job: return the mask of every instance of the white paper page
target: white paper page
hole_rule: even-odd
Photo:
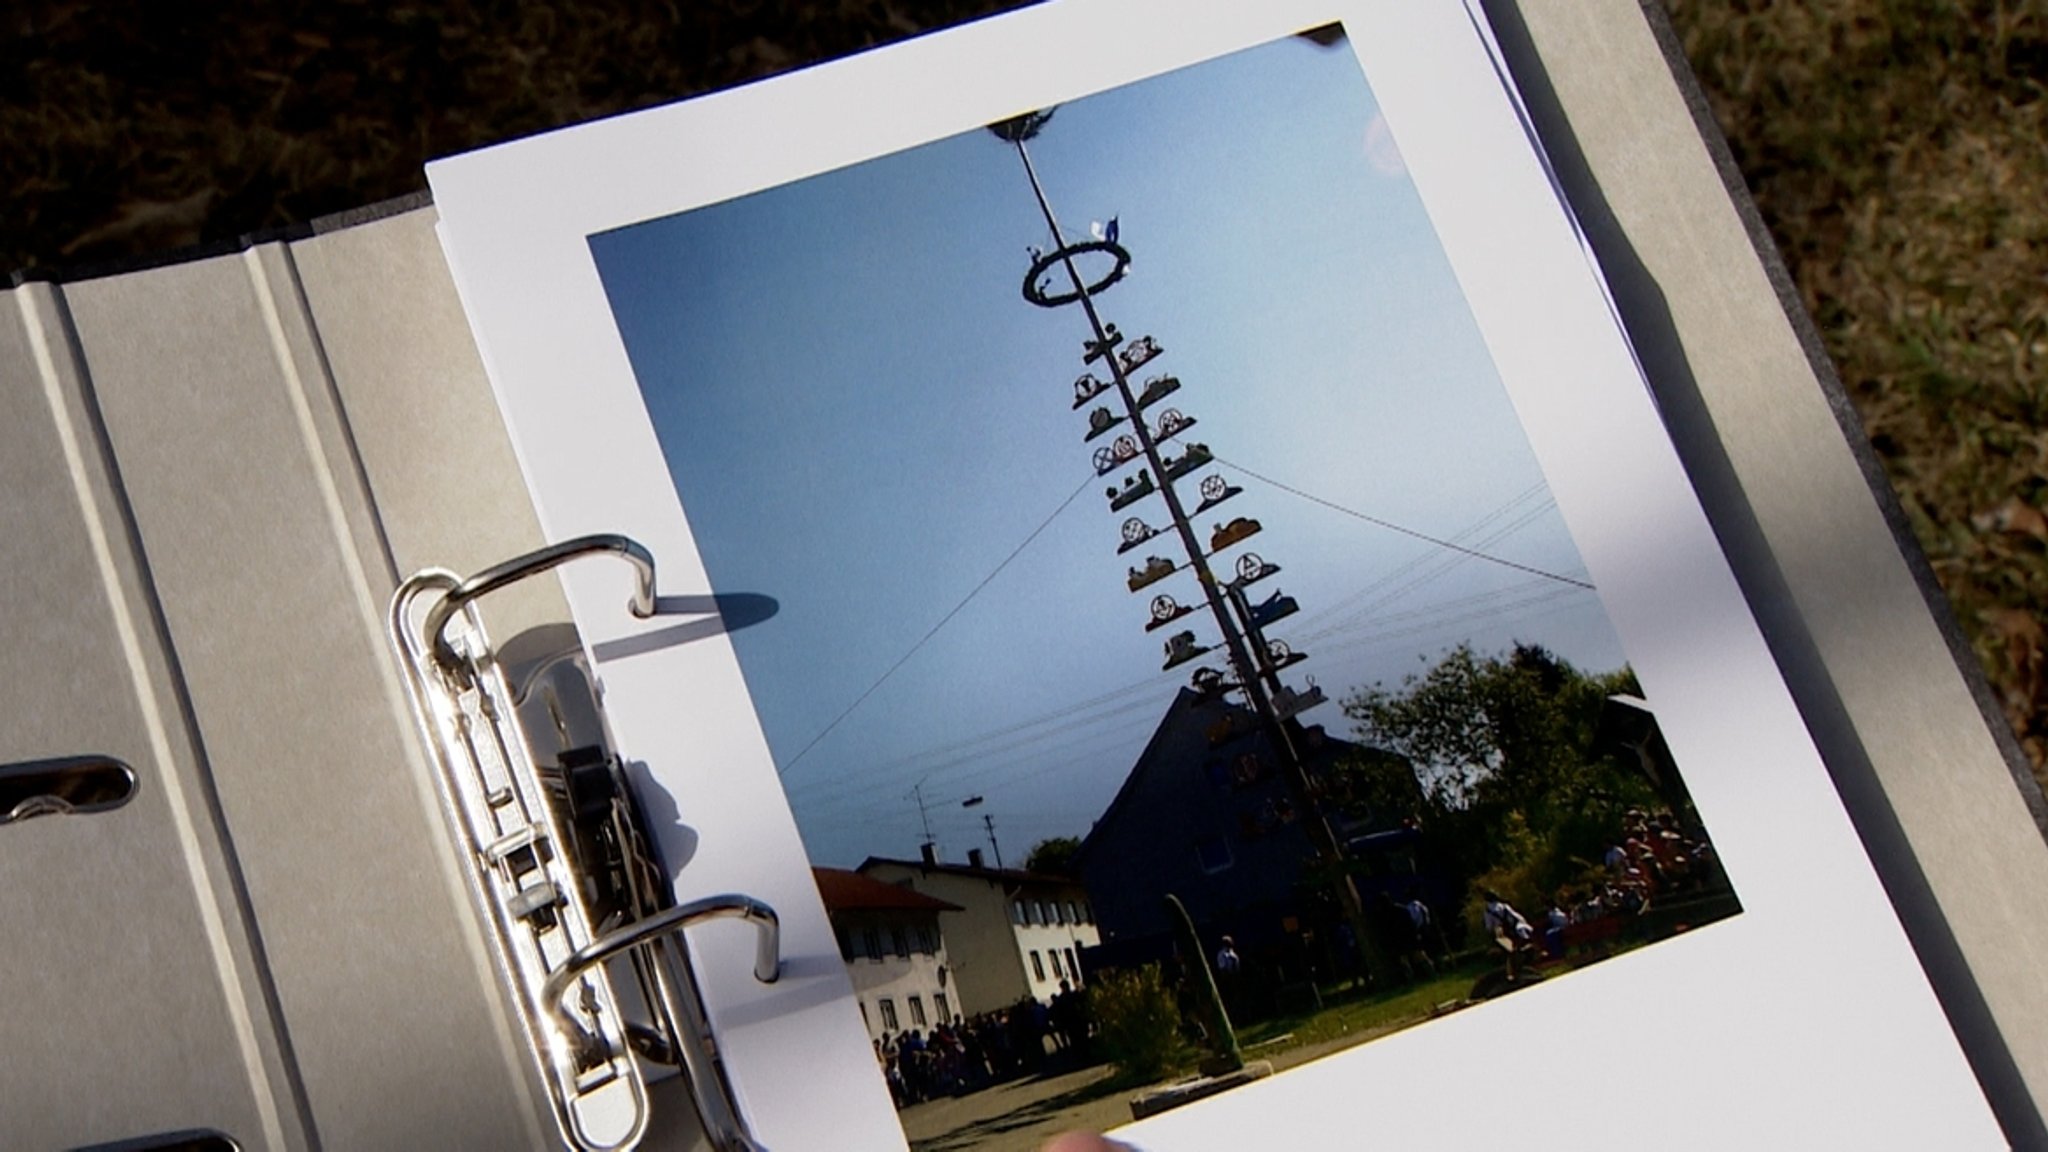
[[[1148,1149],[1227,1149],[1293,1139],[1307,1146],[1464,1147],[1506,1139],[1546,1146],[1995,1147],[2002,1141],[1749,616],[1666,439],[1602,288],[1466,13],[1456,5],[1290,2],[1190,12],[1184,4],[1057,3],[752,87],[445,160],[429,167],[445,243],[548,536],[624,531],[652,548],[668,595],[714,586],[689,515],[729,499],[711,490],[678,491],[591,239],[946,139],[1020,112],[1080,100],[1340,20],[1391,143],[1618,642],[1652,704],[1743,905],[1734,918],[1135,1126],[1127,1135]],[[884,1148],[902,1143],[733,642],[670,618],[638,623],[622,612],[623,578],[578,568],[563,578],[580,627],[596,655],[620,747],[674,797],[685,825],[664,836],[683,898],[739,890],[782,912],[787,975],[771,988],[751,983],[744,932],[696,935],[721,1048],[768,1148]],[[1068,326],[1029,370],[1058,412],[1080,334]],[[987,239],[1023,268],[1030,231],[1003,225]],[[907,317],[904,339],[973,347],[974,333],[921,333]],[[804,405],[833,398],[792,379],[773,386]],[[802,341],[809,330],[795,306],[777,340]],[[820,550],[803,562],[827,572],[852,558]],[[860,434],[883,436],[896,414],[881,408]],[[1450,486],[1445,473],[1410,472],[1411,487]],[[762,523],[762,542],[803,548]],[[1225,457],[1232,431],[1203,428]],[[1171,346],[1171,311],[1150,319]]]

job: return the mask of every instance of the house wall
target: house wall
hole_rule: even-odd
[[[1019,958],[1021,971],[1026,978],[1031,994],[1046,1003],[1059,993],[1062,980],[1077,988],[1085,983],[1078,973],[1069,969],[1082,949],[1100,943],[1099,931],[1093,923],[1078,924],[1070,922],[1014,927],[1012,936]],[[1043,974],[1029,960],[1033,952],[1040,954]],[[1078,906],[1080,902],[1077,894],[1071,901]]]
[[[960,1010],[951,973],[952,963],[937,916],[929,913],[837,912],[831,918],[842,942],[842,954],[872,1040],[914,1029],[925,1033]],[[910,946],[908,956],[898,956],[893,947],[892,931],[897,928],[905,930]],[[871,955],[865,946],[867,930],[876,931],[880,956]],[[934,950],[927,952],[921,949],[920,930],[929,933]],[[914,997],[926,1015],[920,1024],[912,1006]],[[884,1000],[894,1009],[895,1025],[890,1026]],[[946,1015],[940,1012],[942,999]]]
[[[1304,861],[1314,853],[1300,812],[1293,822],[1273,822],[1271,813],[1291,805],[1290,791],[1263,736],[1243,736],[1212,747],[1204,731],[1225,713],[1221,706],[1193,704],[1182,699],[1138,764],[1124,791],[1087,838],[1080,865],[1105,938],[1115,940],[1149,937],[1173,931],[1163,898],[1168,892],[1179,897],[1198,926],[1212,932],[1276,933],[1296,902],[1295,891]],[[1258,755],[1266,767],[1262,776],[1246,780],[1237,768],[1247,754]]]
[[[1028,883],[1019,889],[991,875],[923,868],[910,862],[876,861],[863,868],[863,874],[888,883],[908,883],[914,890],[960,906],[963,912],[945,914],[946,946],[952,957],[961,1013],[970,1016],[1011,1006],[1027,995],[1049,1002],[1059,990],[1059,981],[1043,958],[1048,949],[1060,949],[1060,972],[1066,972],[1066,949],[1075,953],[1100,941],[1093,922],[1015,925],[1012,921],[1012,890],[1034,905],[1040,901],[1083,906],[1086,894],[1082,885]],[[1033,949],[1040,952],[1046,979],[1035,979],[1028,959]]]
[[[886,883],[908,883],[915,890],[962,907],[962,912],[947,914],[947,946],[960,999],[958,1011],[968,1016],[1005,1007],[1016,1002],[1027,990],[1022,966],[1007,919],[1007,904],[1000,884],[990,880],[923,871],[914,865],[879,863],[864,870],[864,874]]]

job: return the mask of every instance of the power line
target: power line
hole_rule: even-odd
[[[1519,580],[1502,587],[1390,613],[1354,616],[1299,632],[1301,643],[1309,643],[1362,630],[1375,630],[1416,621],[1440,619],[1447,624],[1456,624],[1465,619],[1468,612],[1513,596],[1528,595],[1531,589],[1542,588],[1547,595],[1582,596],[1579,589],[1561,588],[1537,580]]]
[[[1331,640],[1315,650],[1325,656],[1370,644],[1472,624],[1551,605],[1582,593],[1576,588],[1548,586],[1543,580],[1533,580],[1518,587],[1500,589],[1380,618],[1365,633],[1337,639],[1357,626],[1330,628],[1302,637],[1303,641]],[[1144,708],[1149,716],[1157,706],[1152,700],[1137,700],[1091,717],[1044,731],[987,751],[956,757],[929,770],[924,779],[947,774],[957,767],[975,765],[964,775],[947,777],[952,789],[998,774],[1012,780],[1041,778],[1089,766],[1092,756],[1062,757],[1061,752],[1086,745],[1095,753],[1133,738],[1139,730],[1129,726],[995,759],[1037,743],[1071,736],[1086,727]],[[835,794],[792,794],[792,802],[808,809],[833,808],[843,815],[887,810],[896,800],[880,794],[890,786],[884,780],[845,780]],[[1082,709],[1067,709],[1041,715],[1036,722],[1042,727]],[[973,746],[970,739],[946,747]],[[1146,728],[1156,727],[1157,720],[1147,719]],[[919,756],[897,763],[915,763]]]
[[[930,769],[920,779],[941,778],[948,789],[959,789],[1023,763],[1039,760],[1086,745],[1091,757],[1131,738],[1137,730],[1122,715],[1142,711],[1145,724],[1156,727],[1157,701],[1139,699],[1121,708],[1043,731],[987,753],[947,760]],[[838,786],[826,792],[791,793],[791,804],[840,806],[849,801],[874,796],[900,784],[909,774],[905,771],[886,778],[873,773],[842,776],[833,782]],[[1098,729],[1106,720],[1123,722],[1107,730]],[[1094,727],[1098,731],[1078,735]]]
[[[1548,579],[1593,591],[1593,584],[1483,552],[1397,524],[1387,520],[1357,511],[1274,479],[1235,462],[1216,457],[1216,461],[1281,490],[1352,517],[1401,534],[1482,560]]]
[[[939,765],[926,771],[925,775],[935,774],[960,761],[991,755],[1044,737],[1027,736],[1014,741],[1003,741],[1005,737],[1091,712],[1096,715],[1073,721],[1067,728],[1094,723],[1108,716],[1132,710],[1133,704],[1112,705],[1137,693],[1178,678],[1169,674],[1153,673],[1137,681],[1069,703],[1001,728],[986,731],[945,744],[926,748],[873,767],[869,771],[877,774],[888,773],[905,780],[923,762],[937,760]],[[1152,707],[1151,700],[1137,700],[1135,706]],[[817,795],[816,791],[792,793],[792,797]],[[863,782],[861,787],[873,787],[872,782]]]
[[[843,721],[940,631],[984,589],[1054,521],[1082,492],[1094,483],[1095,477],[1091,476],[1083,482],[990,572],[877,679],[778,770],[778,776],[786,775],[813,748]]]
[[[1092,724],[1109,716],[1131,710],[1135,706],[1150,706],[1146,699],[1131,700],[1134,695],[1176,678],[1169,674],[1154,673],[1123,686],[1063,704],[1035,716],[939,745],[905,753],[865,769],[869,775],[862,779],[828,778],[798,785],[790,790],[792,800],[831,794],[848,787],[864,789],[886,785],[887,778],[900,782],[934,773],[950,764],[973,756],[990,755],[1048,737],[1046,733],[1030,734],[1029,730],[1064,721],[1072,721],[1052,731],[1054,735],[1067,728]],[[936,760],[937,767],[925,767]]]
[[[992,774],[989,761],[1118,716],[1149,705],[1143,700],[1112,707],[1114,701],[1151,688],[1174,677],[1156,674],[996,729],[915,752],[870,770],[862,778],[825,782],[822,790],[792,793],[792,802],[833,807],[854,795],[889,786],[889,775],[901,781],[926,764],[921,776],[945,775],[978,761],[983,767],[953,781],[954,787]],[[1497,611],[1466,612],[1503,592],[1446,603],[1370,621],[1370,614],[1468,557],[1486,555],[1473,546],[1449,543],[1455,556],[1416,557],[1325,609],[1303,618],[1305,622],[1325,619],[1377,591],[1384,594],[1331,623],[1310,627],[1301,640],[1311,641],[1368,626],[1367,637],[1392,638],[1497,616]],[[1454,542],[1474,539],[1482,547],[1504,538],[1555,506],[1554,499],[1527,508],[1528,500],[1548,492],[1539,482],[1502,503],[1451,537]],[[1420,616],[1436,618],[1417,626],[1389,630],[1388,625]],[[1591,585],[1566,579],[1572,592],[1590,589]],[[1354,649],[1357,641],[1341,643],[1337,650]],[[1408,580],[1388,592],[1386,586],[1409,576]],[[1515,518],[1502,526],[1499,519],[1512,513]],[[1547,573],[1536,573],[1541,580],[1556,579]],[[1408,534],[1427,540],[1433,539],[1412,531]]]
[[[1512,613],[1523,619],[1533,610],[1544,615],[1562,606],[1559,602],[1581,594],[1579,590],[1532,581],[1513,602],[1486,604],[1512,588],[1454,603],[1449,615],[1438,609],[1418,609],[1384,621],[1394,625],[1317,649],[1321,652],[1345,651],[1395,638],[1426,633],[1461,623],[1474,623]],[[1085,744],[1103,751],[1129,737],[1121,732],[1099,734],[997,763],[985,764],[950,782],[955,789],[976,779],[1001,773],[1009,784],[1025,780],[1040,780],[1100,765],[1093,752],[1083,756],[1060,756],[1068,748]],[[847,805],[863,788],[835,800],[800,802],[809,820],[823,819],[837,823],[894,810],[895,801],[878,793],[883,785],[874,785],[865,797]],[[1079,810],[1061,813],[1003,809],[1015,832],[1033,826],[1035,816],[1044,821],[1041,828],[1057,824],[1064,832],[1087,826],[1099,804]],[[957,831],[942,818],[950,812],[935,816],[941,842]],[[1067,734],[1056,729],[1034,739],[1045,739]]]
[[[1156,701],[1139,699],[1081,720],[1069,722],[991,749],[946,760],[926,772],[920,781],[944,776],[952,789],[999,774],[1009,779],[1038,778],[1090,765],[1095,755],[1156,726]],[[1469,622],[1475,623],[1580,594],[1578,590],[1532,581],[1520,587],[1499,590],[1383,618],[1368,633],[1316,648],[1318,652],[1342,651],[1390,638],[1427,633]],[[890,782],[870,777],[858,780],[844,779],[832,792],[792,794],[792,802],[810,808],[832,807],[843,813],[884,810],[896,801],[885,793]],[[1078,735],[1084,729],[1138,710],[1147,713],[1144,729],[1126,725],[1112,731]],[[1040,717],[1040,726],[1059,722],[1063,715],[1057,712]],[[1089,747],[1088,756],[1063,756],[1070,748]],[[1330,629],[1304,640],[1335,636],[1347,629]],[[955,768],[969,768],[964,774],[953,775]],[[1062,743],[1042,746],[1053,739]]]
[[[1346,597],[1344,614],[1331,627],[1344,627],[1373,618],[1383,608],[1468,562],[1469,556],[1458,554],[1445,555],[1441,551],[1428,554],[1416,565],[1416,570],[1405,574],[1406,581],[1361,605],[1355,605],[1356,596]],[[1549,511],[1555,505],[1547,503],[1522,514],[1514,520],[1480,537],[1469,546],[1483,549],[1505,539]],[[1565,585],[1575,595],[1590,590],[1582,586]],[[1316,613],[1317,620],[1327,617],[1328,613]]]
[[[1468,627],[1511,614],[1520,614],[1517,618],[1526,619],[1556,611],[1563,607],[1562,600],[1577,594],[1575,589],[1552,588],[1546,591],[1529,593],[1514,601],[1481,610],[1464,612],[1449,620],[1424,620],[1399,627],[1379,629],[1355,636],[1349,636],[1317,649],[1324,654],[1349,651],[1367,645],[1442,631],[1449,625]],[[1543,608],[1542,612],[1531,612],[1538,608]]]
[[[971,758],[983,758],[1060,735],[1063,731],[1132,710],[1127,705],[1045,732],[1005,742],[1001,738],[1077,716],[1178,677],[1155,674],[1004,726],[909,754],[870,769],[865,779],[823,783],[823,791],[791,792],[792,802],[829,803],[846,795],[886,786],[882,773],[907,780],[921,762],[940,761],[923,775],[940,774]],[[1304,618],[1304,624],[1329,617],[1423,568],[1422,574],[1314,635],[1339,631],[1449,567],[1442,556],[1423,555],[1410,560],[1358,590]],[[1489,532],[1483,531],[1548,490],[1540,481],[1514,495],[1449,538],[1453,541],[1464,541],[1480,535],[1480,545],[1492,544],[1556,505],[1547,499],[1533,509],[1523,509],[1512,523]],[[1409,533],[1423,539],[1431,539],[1419,533]]]
[[[957,604],[787,762],[778,769],[778,775],[785,775],[930,641],[1049,526],[1093,482],[1093,477],[1084,481]],[[1236,462],[1217,457],[1217,462],[1286,492],[1354,518],[1424,542],[1439,548],[1584,590],[1595,590],[1591,583],[1504,558],[1352,509],[1282,482]],[[939,749],[928,749],[897,763],[906,765],[935,754],[942,755],[1057,719],[1106,701],[1098,698]],[[1539,483],[1458,534],[1466,537],[1542,488]],[[1488,534],[1486,544],[1503,537],[1555,504],[1550,501],[1501,530]],[[1351,615],[1350,621],[1407,591],[1421,580],[1415,580]],[[1153,681],[1149,677],[1110,694],[1119,695]],[[1380,588],[1400,576],[1399,569],[1375,583]],[[1344,599],[1352,601],[1377,589],[1369,587]],[[959,763],[962,757],[957,757],[934,772]],[[1327,617],[1330,608],[1316,614]],[[1032,742],[1032,737],[1012,744]]]
[[[1308,614],[1302,626],[1341,616],[1346,618],[1372,612],[1470,559],[1460,554],[1445,555],[1438,549],[1429,549],[1411,558],[1363,586]],[[1486,549],[1555,506],[1553,500],[1543,499],[1532,508],[1529,501],[1547,495],[1546,487],[1539,482],[1501,504],[1448,538],[1453,541],[1476,549]],[[1512,515],[1516,518],[1504,527],[1499,524],[1501,518]]]

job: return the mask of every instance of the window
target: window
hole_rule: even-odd
[[[1037,982],[1044,982],[1046,975],[1039,950],[1032,950],[1029,955],[1034,977]]]
[[[949,1002],[945,993],[933,993],[934,1004],[937,1015],[942,1023],[950,1021],[951,1017]]]
[[[1060,961],[1060,956],[1057,949],[1048,949],[1047,953],[1052,977],[1056,980],[1063,978]]]
[[[1027,922],[1025,903],[1021,900],[1017,900],[1012,903],[1011,916],[1013,924],[1021,926]]]
[[[895,1006],[892,999],[885,997],[877,1001],[885,1031],[894,1032],[898,1030],[899,1024]]]
[[[842,928],[837,931],[837,938],[843,960],[853,960],[854,952],[851,932]]]
[[[1195,848],[1200,866],[1205,873],[1216,873],[1231,867],[1233,860],[1228,842],[1221,836],[1204,837],[1197,842]]]
[[[892,926],[891,933],[894,954],[898,957],[907,958],[910,954],[909,936],[905,927],[901,925]]]
[[[931,926],[920,926],[917,933],[919,950],[922,954],[931,955],[936,954],[937,944],[937,933]]]
[[[1068,922],[1079,925],[1082,922],[1077,905],[1072,901],[1068,901],[1066,907]]]
[[[1083,922],[1090,923],[1094,922],[1094,918],[1092,908],[1085,899],[1080,904]]]
[[[865,955],[872,960],[880,960],[882,956],[881,941],[879,929],[874,927],[868,927],[864,932]]]
[[[1059,901],[1052,901],[1051,908],[1054,923],[1061,924],[1065,924],[1067,921],[1063,907]]]
[[[1078,988],[1081,976],[1072,948],[1066,948],[1065,953],[1069,977]]]
[[[913,1027],[919,1029],[923,1029],[929,1026],[922,997],[918,995],[910,995],[907,1000]]]
[[[1033,902],[1036,914],[1036,923],[1042,925],[1050,924],[1051,922],[1045,902],[1041,900]]]

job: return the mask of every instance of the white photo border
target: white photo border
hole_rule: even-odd
[[[429,167],[443,241],[547,536],[624,531],[654,550],[664,593],[701,592],[708,584],[589,252],[589,235],[764,190],[1337,21],[1344,26],[1565,518],[1723,858],[1745,911],[1688,937],[1387,1038],[1128,1129],[1127,1139],[1168,1152],[1274,1145],[1351,1146],[1350,1130],[1383,1147],[1467,1147],[1504,1139],[1575,1145],[2001,1147],[2005,1144],[1867,860],[1691,491],[1583,249],[1499,81],[1474,18],[1461,4],[1310,0],[1192,7],[1158,0],[1054,3],[756,85],[441,161]],[[780,1150],[901,1147],[903,1142],[729,641],[722,637],[600,662],[609,715],[622,747],[672,793],[698,839],[663,842],[672,859],[691,853],[678,895],[744,890],[782,910],[789,975],[772,987],[751,983],[745,936],[711,929],[695,935],[724,1056],[765,1145]],[[592,649],[675,626],[629,618],[622,575],[587,565],[563,573],[574,615]]]

